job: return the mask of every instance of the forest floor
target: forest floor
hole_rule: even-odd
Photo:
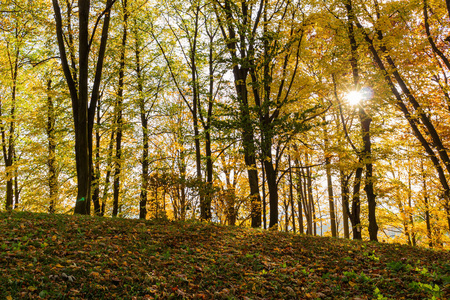
[[[450,299],[450,252],[430,250],[395,244],[386,244],[317,237],[218,225],[196,222],[146,221],[92,217],[2,212],[0,216],[0,299],[246,299]]]

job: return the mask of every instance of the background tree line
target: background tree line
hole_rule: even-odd
[[[3,208],[41,212],[89,214],[140,218],[199,219],[232,225],[240,225],[346,238],[397,241],[434,247],[448,247],[450,220],[450,163],[448,154],[450,101],[448,81],[449,71],[449,8],[444,1],[302,1],[268,1],[197,0],[189,1],[103,0],[8,1],[0,3],[0,126],[2,161],[0,192],[4,201]],[[361,98],[357,104],[349,103],[353,95]]]

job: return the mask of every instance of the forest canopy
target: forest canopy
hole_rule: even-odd
[[[420,0],[339,0],[335,1],[205,0],[176,1],[168,0],[1,0],[0,7],[0,138],[1,147],[0,189],[1,209],[8,210],[137,218],[197,219],[224,224],[377,241],[392,241],[428,247],[448,248],[450,244],[450,166],[449,149],[450,87],[450,1]]]

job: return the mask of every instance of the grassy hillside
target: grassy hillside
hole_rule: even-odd
[[[23,213],[0,213],[0,299],[217,299],[433,299],[450,299],[450,253],[428,250],[397,245],[357,242],[339,239],[323,238],[190,222],[146,221]]]

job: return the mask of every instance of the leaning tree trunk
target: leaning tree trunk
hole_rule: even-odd
[[[424,148],[432,162],[438,174],[439,180],[443,189],[443,196],[445,200],[445,206],[447,213],[448,226],[450,231],[450,190],[448,182],[444,172],[444,168],[450,173],[450,159],[440,137],[430,119],[409,89],[387,49],[381,42],[380,45],[380,50],[383,54],[380,56],[375,46],[374,41],[364,30],[364,28],[355,16],[353,19],[357,26],[361,31],[376,64],[384,76],[385,81],[391,90],[395,97],[397,107],[401,110],[411,127],[415,135]],[[399,86],[407,100],[417,113],[417,116],[412,116],[407,106],[403,100],[397,88]],[[379,41],[383,41],[383,33],[378,27],[375,34]],[[423,135],[418,126],[422,126],[429,137],[432,141],[431,144]],[[383,57],[392,71],[387,69],[381,57]],[[442,161],[442,165],[438,158],[437,155]]]

